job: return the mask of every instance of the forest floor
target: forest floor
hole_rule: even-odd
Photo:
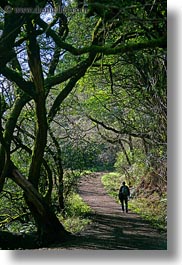
[[[91,207],[92,211],[91,217],[93,222],[82,232],[60,246],[53,247],[53,249],[89,249],[98,250],[100,249],[111,250],[167,250],[167,233],[161,233],[155,229],[146,221],[136,214],[130,211],[127,214],[122,212],[120,205],[116,203],[114,199],[107,194],[101,182],[102,173],[97,173],[83,178],[82,178],[79,185],[79,194],[87,204]]]

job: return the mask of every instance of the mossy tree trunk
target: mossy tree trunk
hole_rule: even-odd
[[[28,202],[29,207],[35,219],[37,224],[39,237],[41,241],[43,244],[52,242],[57,241],[64,241],[69,235],[69,234],[65,229],[61,223],[59,221],[55,214],[48,205],[43,198],[29,181],[24,178],[18,170],[17,168],[13,167],[12,166],[12,171],[10,176],[13,181],[24,190],[25,195]]]

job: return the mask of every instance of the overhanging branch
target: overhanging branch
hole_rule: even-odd
[[[55,100],[53,105],[50,110],[48,117],[49,122],[51,122],[55,116],[59,109],[61,104],[64,100],[69,94],[75,86],[75,85],[81,77],[83,77],[89,67],[92,63],[94,59],[94,56],[93,58],[89,58],[87,59],[74,69],[78,71],[75,73],[72,72],[72,77],[69,81],[67,85],[65,87],[59,94]],[[69,69],[70,73],[71,75],[71,71]]]
[[[105,123],[94,118],[89,115],[87,115],[88,118],[97,124],[101,126],[105,129],[109,131],[111,131],[117,134],[122,135],[129,135],[135,137],[144,139],[145,138],[150,139],[150,136],[146,133],[140,133],[142,132],[138,133],[130,132],[125,129],[121,130],[118,130],[112,127],[105,124]]]
[[[7,67],[2,67],[0,71],[2,75],[6,77],[9,80],[13,82],[23,91],[32,98],[36,97],[35,96],[35,92],[33,83],[30,81],[25,81],[20,74],[13,70]]]
[[[39,26],[43,28],[47,35],[48,35],[53,38],[53,39],[57,46],[67,51],[76,56],[92,52],[101,53],[105,54],[103,55],[108,55],[121,54],[133,51],[158,47],[162,48],[166,48],[167,44],[167,40],[166,36],[164,36],[160,38],[149,40],[144,41],[138,43],[134,41],[132,43],[124,44],[118,46],[113,48],[113,45],[108,45],[102,46],[96,45],[92,45],[82,48],[76,48],[72,45],[63,41],[62,40],[49,26],[48,24],[41,19],[38,19],[37,22]]]

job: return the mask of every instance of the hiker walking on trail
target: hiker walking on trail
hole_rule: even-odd
[[[119,190],[119,199],[121,203],[123,213],[125,209],[127,214],[128,212],[128,197],[130,196],[130,192],[129,188],[125,183],[124,181],[122,184],[122,185]],[[124,209],[124,205],[125,203],[125,207]]]

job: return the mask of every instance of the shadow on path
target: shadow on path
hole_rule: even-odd
[[[101,182],[101,174],[100,173],[82,179],[79,188],[79,192],[85,202],[93,209],[93,213],[91,216],[93,223],[87,227],[88,228],[78,236],[72,237],[74,239],[64,244],[66,249],[100,249],[115,250],[119,249],[124,250],[167,250],[167,241],[166,234],[160,234],[156,229],[152,228],[148,222],[143,220],[136,214],[130,212],[127,214],[122,213],[120,205],[115,202],[111,197],[107,195]]]

